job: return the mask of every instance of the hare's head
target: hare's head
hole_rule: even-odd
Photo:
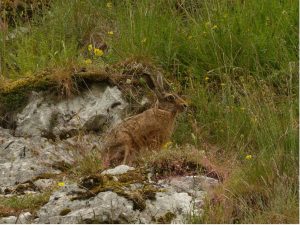
[[[180,97],[176,94],[172,93],[162,93],[158,100],[159,102],[158,107],[161,109],[167,110],[173,112],[183,112],[188,107],[187,102]]]
[[[156,94],[158,98],[158,108],[170,111],[175,113],[184,111],[188,106],[187,102],[180,97],[176,94],[174,93],[167,93],[164,88],[163,82],[163,78],[161,74],[160,73],[157,77],[157,80],[156,87],[157,85]]]

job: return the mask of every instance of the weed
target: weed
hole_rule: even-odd
[[[21,211],[26,211],[35,212],[42,206],[48,202],[51,194],[51,192],[44,192],[46,193],[36,194],[30,194],[19,197],[20,196],[6,197],[0,197],[0,208],[7,209],[11,209],[17,212],[23,210]]]

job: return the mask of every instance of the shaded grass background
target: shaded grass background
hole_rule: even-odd
[[[217,194],[219,201],[209,201],[204,216],[192,218],[191,222],[220,223],[285,223],[298,221],[298,173],[299,147],[298,92],[298,2],[294,0],[279,1],[267,0],[236,0],[226,1],[206,0],[202,1],[182,0],[98,1],[94,0],[82,1],[57,1],[53,0],[50,9],[44,10],[43,14],[33,15],[32,19],[4,29],[0,34],[1,75],[13,79],[27,75],[38,73],[46,69],[72,65],[81,65],[83,60],[89,57],[86,48],[92,33],[99,33],[109,49],[101,59],[99,66],[110,64],[129,58],[137,60],[143,58],[164,69],[169,80],[178,83],[176,90],[186,95],[191,102],[190,111],[179,118],[178,128],[172,140],[179,144],[190,143],[202,148],[204,143],[217,146],[216,150],[208,153],[226,166],[235,163],[235,167]],[[30,31],[11,40],[6,40],[6,35],[19,27],[28,27]],[[246,160],[245,155],[253,155],[252,160]],[[113,31],[114,35],[108,35],[107,31]]]

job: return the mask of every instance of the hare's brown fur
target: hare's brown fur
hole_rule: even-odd
[[[136,152],[146,149],[155,150],[160,149],[163,144],[167,142],[170,138],[174,129],[176,115],[184,109],[187,105],[185,101],[175,94],[163,93],[158,93],[158,100],[155,106],[141,113],[129,118],[118,125],[110,132],[105,141],[104,160],[106,166],[112,164],[114,165],[120,163],[126,164],[131,162],[132,158]]]

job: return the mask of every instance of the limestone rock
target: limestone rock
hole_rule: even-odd
[[[53,179],[39,179],[33,182],[35,186],[41,190],[45,190],[49,188],[55,183]]]
[[[43,138],[34,138],[28,139],[20,137],[15,137],[9,134],[8,130],[0,129],[0,177],[1,175],[0,184],[0,188],[13,186],[24,182],[44,173],[50,173],[55,174],[60,173],[60,169],[53,166],[58,163],[73,164],[76,154],[76,152],[69,150],[62,145],[56,145]]]
[[[94,197],[87,200],[71,200],[73,196],[72,193],[84,190],[77,187],[73,185],[54,193],[51,197],[48,203],[41,208],[38,213],[39,218],[38,223],[106,223],[113,222],[124,223],[128,223],[132,222],[136,219],[137,213],[133,211],[133,204],[123,197],[119,196],[115,193],[110,191],[100,193]],[[69,212],[66,214],[63,212]]]
[[[17,223],[23,224],[27,224],[32,222],[31,221],[33,217],[31,213],[29,212],[24,212],[26,213],[21,213],[18,218]]]
[[[118,88],[105,85],[99,86],[91,86],[89,90],[84,91],[81,95],[70,98],[65,100],[57,101],[52,100],[42,93],[33,92],[28,104],[17,116],[17,127],[15,133],[18,136],[26,137],[41,136],[51,136],[51,135],[63,138],[67,138],[80,129],[91,130],[99,130],[106,124],[113,124],[119,122],[122,114],[127,105],[125,101],[122,98],[122,94]]]
[[[8,216],[10,217],[6,217],[0,218],[0,224],[15,224],[17,220],[17,217],[15,216]]]
[[[120,175],[128,172],[129,171],[134,170],[134,168],[132,167],[130,167],[126,165],[120,165],[116,167],[115,168],[106,170],[101,173],[101,174],[116,175]]]
[[[169,180],[161,180],[158,184],[150,183],[146,180],[142,183],[135,183],[128,186],[124,187],[125,196],[122,192],[106,191],[98,192],[95,196],[79,198],[77,197],[88,191],[75,184],[67,185],[59,190],[52,194],[48,203],[41,208],[38,212],[39,219],[35,223],[128,223],[185,223],[187,216],[193,213],[201,213],[204,199],[206,195],[203,184],[208,181],[215,186],[217,181],[201,176],[187,176],[183,177],[179,177]],[[150,185],[158,191],[154,194],[154,198],[145,199],[145,206],[141,208],[134,207],[134,203],[132,198],[128,197],[145,187],[145,185]],[[107,174],[116,176],[135,169],[126,165],[122,165],[106,171],[102,174]]]
[[[0,218],[0,224],[27,224],[31,223],[31,221],[33,218],[32,214],[29,212],[23,212],[25,213],[21,213],[17,218],[16,216],[12,216]]]

